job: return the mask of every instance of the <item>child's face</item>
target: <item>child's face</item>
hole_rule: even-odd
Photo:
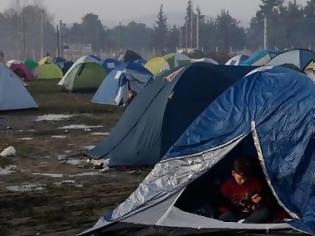
[[[237,184],[240,185],[244,184],[247,180],[247,179],[244,173],[237,173],[236,171],[232,170],[232,174]]]

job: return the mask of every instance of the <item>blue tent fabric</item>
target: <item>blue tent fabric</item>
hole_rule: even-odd
[[[63,72],[64,76],[65,75],[74,63],[73,61],[67,61],[65,62],[64,63],[62,68],[61,68]]]
[[[315,234],[315,183],[314,179],[315,159],[314,119],[315,105],[315,87],[312,81],[301,74],[288,69],[280,68],[274,68],[269,70],[253,73],[247,77],[220,97],[205,110],[191,125],[165,156],[164,160],[187,155],[192,155],[228,142],[241,134],[247,135],[251,129],[251,121],[255,121],[268,177],[279,199],[288,210],[296,215],[300,219],[294,219],[291,223],[295,228]]]
[[[109,157],[111,166],[118,166],[122,165],[129,166],[151,166],[157,163],[191,123],[209,104],[212,101],[230,86],[256,67],[235,67],[219,65],[214,65],[209,63],[199,62],[188,66],[178,73],[173,80],[169,81],[164,79],[168,74],[173,72],[168,72],[149,83],[147,87],[140,92],[129,106],[109,136],[87,153],[91,157],[97,159]]]
[[[102,62],[103,69],[104,68],[107,73],[108,74],[120,64],[120,62],[118,60],[110,58],[106,59]]]
[[[92,99],[92,102],[97,103],[103,104],[114,105],[127,104],[128,96],[128,91],[131,90],[138,93],[152,81],[155,77],[148,70],[139,64],[133,63],[122,63],[112,70],[102,83],[96,93]]]
[[[102,61],[100,57],[93,55],[88,55],[88,57],[91,57],[100,62]]]
[[[145,59],[141,58],[136,60],[135,59],[134,63],[139,64],[143,66],[145,65],[147,61]]]

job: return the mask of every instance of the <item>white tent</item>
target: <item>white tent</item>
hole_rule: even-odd
[[[37,108],[38,106],[32,97],[25,88],[23,84],[19,78],[9,69],[5,65],[0,63],[0,111],[9,110],[25,109],[32,108]]]

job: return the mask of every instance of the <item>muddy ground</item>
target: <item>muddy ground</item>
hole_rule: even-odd
[[[109,134],[123,112],[123,109],[91,104],[90,100],[93,94],[74,94],[62,92],[55,79],[50,81],[36,81],[30,84],[28,89],[41,108],[35,110],[4,112],[0,112],[0,153],[5,147],[12,146],[18,151],[15,157],[0,157],[0,235],[74,235],[92,226],[102,214],[114,208],[120,203],[134,190],[150,170],[111,169],[106,171],[100,171],[87,162],[87,158],[84,154],[85,150],[96,144]],[[59,120],[45,120],[47,114],[71,115]],[[86,125],[82,127],[73,127],[73,125]]]

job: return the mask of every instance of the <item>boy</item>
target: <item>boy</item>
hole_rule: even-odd
[[[244,158],[235,160],[233,164],[232,176],[233,177],[223,183],[220,189],[221,194],[225,204],[219,208],[220,215],[219,220],[231,222],[258,223],[262,223],[267,221],[270,217],[270,209],[266,205],[266,199],[263,199],[261,194],[263,189],[263,183],[257,178],[249,176],[249,171],[251,167],[249,161]]]

